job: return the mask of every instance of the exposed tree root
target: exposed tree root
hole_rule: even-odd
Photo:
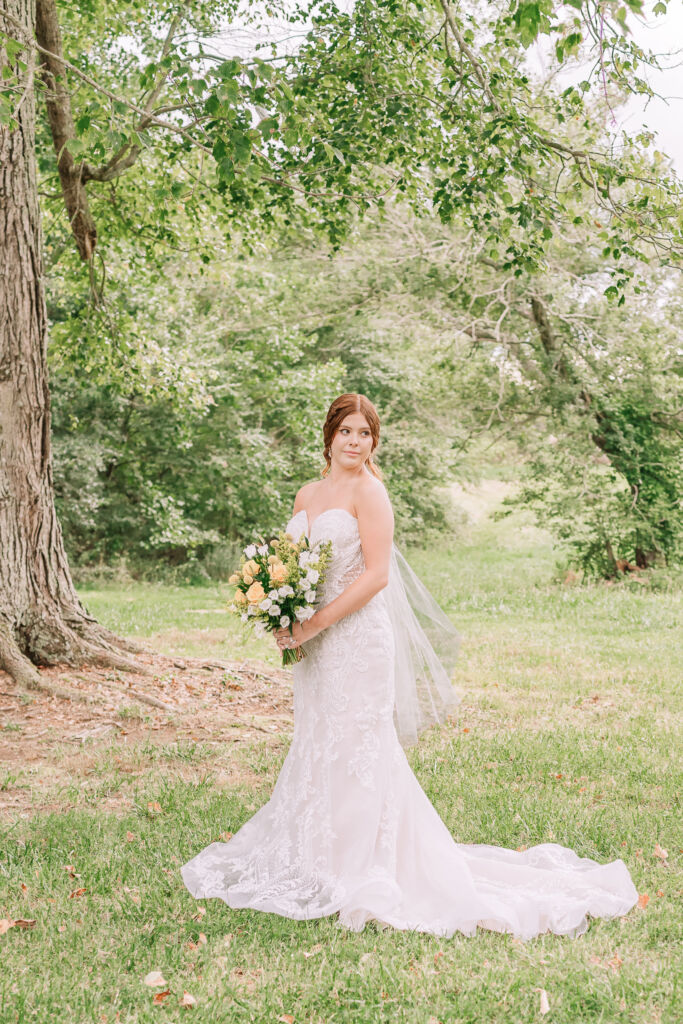
[[[34,664],[22,653],[7,624],[0,619],[0,668],[7,672],[17,685],[24,689],[41,690],[43,681]]]

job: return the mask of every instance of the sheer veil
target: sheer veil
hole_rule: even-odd
[[[394,719],[400,742],[404,747],[413,745],[422,731],[432,725],[443,722],[460,700],[450,680],[458,653],[460,638],[458,632],[398,549],[393,544],[388,585],[383,591],[392,625],[395,642],[395,694]]]

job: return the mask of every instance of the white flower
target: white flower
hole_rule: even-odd
[[[280,627],[285,628],[289,626],[291,621],[289,616],[285,615],[283,615],[280,619]]]
[[[268,598],[272,601],[277,601],[279,594],[278,596],[278,591],[277,589],[273,589],[267,594]]]
[[[311,560],[311,554],[307,551],[303,551],[299,556],[298,563],[301,568],[305,568]]]
[[[305,594],[306,601],[310,603],[314,602],[316,598],[316,594],[315,590],[308,590]]]
[[[252,616],[257,614],[257,610],[253,605],[249,605],[247,612],[247,616]]]
[[[288,584],[287,584],[279,588],[277,592],[278,597],[282,598],[293,595],[294,591],[292,587]]]
[[[269,610],[272,604],[272,601],[270,597],[266,597],[262,602],[260,602],[259,606],[262,610],[267,611]]]
[[[279,616],[281,612],[281,607],[276,604],[272,604],[269,610],[269,616]]]
[[[315,608],[308,607],[303,610],[304,612],[304,621],[310,619],[315,613]]]
[[[247,621],[249,616],[248,615],[247,613],[242,613],[241,616],[241,620],[242,622],[246,622]]]
[[[262,545],[258,547],[258,553],[263,556],[267,556],[269,552],[269,550],[268,545]]]
[[[252,544],[244,548],[244,555],[249,559],[253,559],[257,552],[256,546]]]
[[[320,574],[318,570],[313,569],[309,569],[307,573],[307,578],[312,584],[316,584],[320,578]]]

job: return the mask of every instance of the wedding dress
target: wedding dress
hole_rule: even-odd
[[[233,908],[252,908],[296,919],[318,918],[338,912],[340,923],[359,932],[371,918],[385,925],[450,937],[456,930],[472,936],[479,926],[528,939],[546,931],[574,937],[587,929],[587,915],[609,918],[626,913],[637,902],[637,892],[622,859],[602,865],[556,844],[542,844],[521,852],[488,845],[464,845],[454,840],[414,776],[398,738],[394,716],[394,632],[383,590],[364,606],[306,642],[306,657],[294,666],[294,730],[291,745],[269,801],[227,842],[213,842],[182,867],[182,879],[195,898],[219,897]],[[295,514],[286,529],[296,539],[305,531],[312,541],[331,539],[333,553],[320,603],[334,599],[364,569],[357,520],[346,510],[328,509],[315,519],[309,531],[306,511]]]

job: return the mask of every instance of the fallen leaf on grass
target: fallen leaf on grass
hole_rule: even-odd
[[[28,929],[33,928],[36,924],[36,919],[14,919],[14,926],[23,929]]]
[[[199,906],[196,913],[192,915],[192,920],[201,921],[203,917],[206,913],[206,908],[203,906]]]
[[[198,938],[198,944],[206,945],[208,941],[206,936],[205,934],[200,932]]]
[[[0,935],[5,934],[8,930],[14,926],[14,919],[0,919]]]
[[[282,1024],[294,1024],[295,1019],[293,1015],[289,1014],[281,1014],[276,1020]]]
[[[188,991],[184,991],[182,998],[181,997],[179,1005],[186,1007],[194,1007],[197,1001]]]
[[[59,925],[57,930],[58,930],[59,933],[62,933],[66,931],[67,930],[67,926],[65,925]]]
[[[75,898],[83,896],[87,892],[87,888],[83,887],[73,891],[69,894],[69,898]]]
[[[654,848],[654,856],[664,862],[668,859],[668,851],[660,846],[661,845],[657,842]]]
[[[151,971],[143,979],[144,983],[150,987],[164,987],[167,983],[160,971]]]
[[[541,1015],[545,1015],[550,1012],[550,1006],[548,996],[546,990],[542,989],[539,989],[540,999],[539,1011]]]
[[[623,963],[623,961],[617,953],[613,958],[608,961],[608,965],[615,971],[619,970]]]
[[[650,897],[647,893],[639,894],[638,901],[638,907],[641,909],[645,909],[650,901]]]
[[[158,801],[150,801],[147,805],[148,811],[152,814],[157,814],[162,812],[162,808]]]
[[[309,951],[303,951],[304,958],[309,958],[315,955],[323,949],[322,943],[315,944]]]
[[[166,990],[153,994],[153,1004],[159,1005],[163,1003],[166,998],[170,995],[170,989],[166,989]]]
[[[660,889],[658,889],[656,895],[661,898],[666,894]]]
[[[224,842],[228,842],[232,837],[234,833],[227,831],[225,831],[219,835],[219,840]]]
[[[136,837],[135,834],[128,830],[125,837],[126,841],[127,842],[131,842],[135,841]]]
[[[75,865],[63,865],[63,869],[68,872],[71,878],[76,878],[81,876],[76,873]]]

